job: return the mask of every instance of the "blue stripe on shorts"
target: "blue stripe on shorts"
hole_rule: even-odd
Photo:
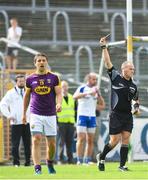
[[[83,126],[88,128],[92,128],[96,127],[96,117],[92,116],[94,117],[90,116],[78,116],[77,126],[78,125],[79,126]]]

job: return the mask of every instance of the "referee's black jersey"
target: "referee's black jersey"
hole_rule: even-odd
[[[132,108],[131,104],[132,100],[138,100],[138,92],[137,87],[132,80],[133,79],[127,80],[123,77],[122,76],[113,66],[111,69],[108,69],[108,73],[110,77],[111,81],[111,110],[116,112],[123,113],[130,113]]]

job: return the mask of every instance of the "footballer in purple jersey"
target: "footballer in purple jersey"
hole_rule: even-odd
[[[54,88],[55,86],[59,86],[60,84],[60,82],[58,76],[50,72],[46,72],[48,73],[42,75],[38,74],[33,74],[29,76],[26,80],[26,87],[30,89],[31,89],[31,96],[30,109],[31,113],[35,114],[48,116],[55,115],[56,115],[56,94]]]
[[[23,116],[22,120],[25,125],[26,123],[26,112],[29,104],[30,102],[30,109],[31,113],[30,118],[30,126],[32,134],[32,156],[36,175],[37,174],[42,174],[40,160],[41,160],[40,153],[40,148],[42,136],[43,133],[46,137],[46,145],[47,153],[46,160],[49,174],[55,174],[56,172],[53,165],[54,155],[55,157],[56,141],[56,133],[57,129],[56,124],[56,112],[61,112],[62,96],[60,82],[60,81],[57,75],[48,71],[48,59],[46,55],[44,54],[37,54],[34,59],[34,63],[36,67],[36,72],[28,77],[26,81],[26,92],[24,98]]]

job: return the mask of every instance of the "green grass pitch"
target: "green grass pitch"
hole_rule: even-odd
[[[34,172],[33,166],[29,167],[19,166],[21,167],[5,166],[0,165],[0,179],[4,180],[7,179],[12,180],[14,179],[21,180],[25,179],[30,180],[36,179],[63,180],[94,180],[92,179],[101,180],[120,180],[124,179],[129,180],[137,180],[135,179],[144,180],[148,179],[148,162],[136,162],[128,164],[127,164],[130,170],[131,171],[125,172],[120,172],[118,169],[118,163],[106,163],[106,171],[104,172],[99,172],[96,166],[96,164],[87,166],[85,165],[55,165],[55,168],[57,172],[57,174],[53,175],[48,174],[47,168],[46,166],[42,166],[42,174],[40,175],[35,175]]]

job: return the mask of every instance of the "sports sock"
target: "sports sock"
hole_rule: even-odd
[[[84,163],[89,164],[87,163],[91,162],[91,157],[85,157],[84,159]]]
[[[120,150],[120,165],[121,167],[125,165],[127,159],[128,151],[128,145],[124,144],[122,144]]]
[[[41,171],[41,165],[36,165],[34,166],[35,172]]]
[[[101,160],[105,160],[105,158],[108,152],[110,152],[112,149],[111,145],[109,143],[105,145],[103,151],[100,156]]]
[[[53,160],[46,160],[47,167],[48,166],[53,165]]]
[[[77,157],[77,162],[83,163],[83,157]]]

